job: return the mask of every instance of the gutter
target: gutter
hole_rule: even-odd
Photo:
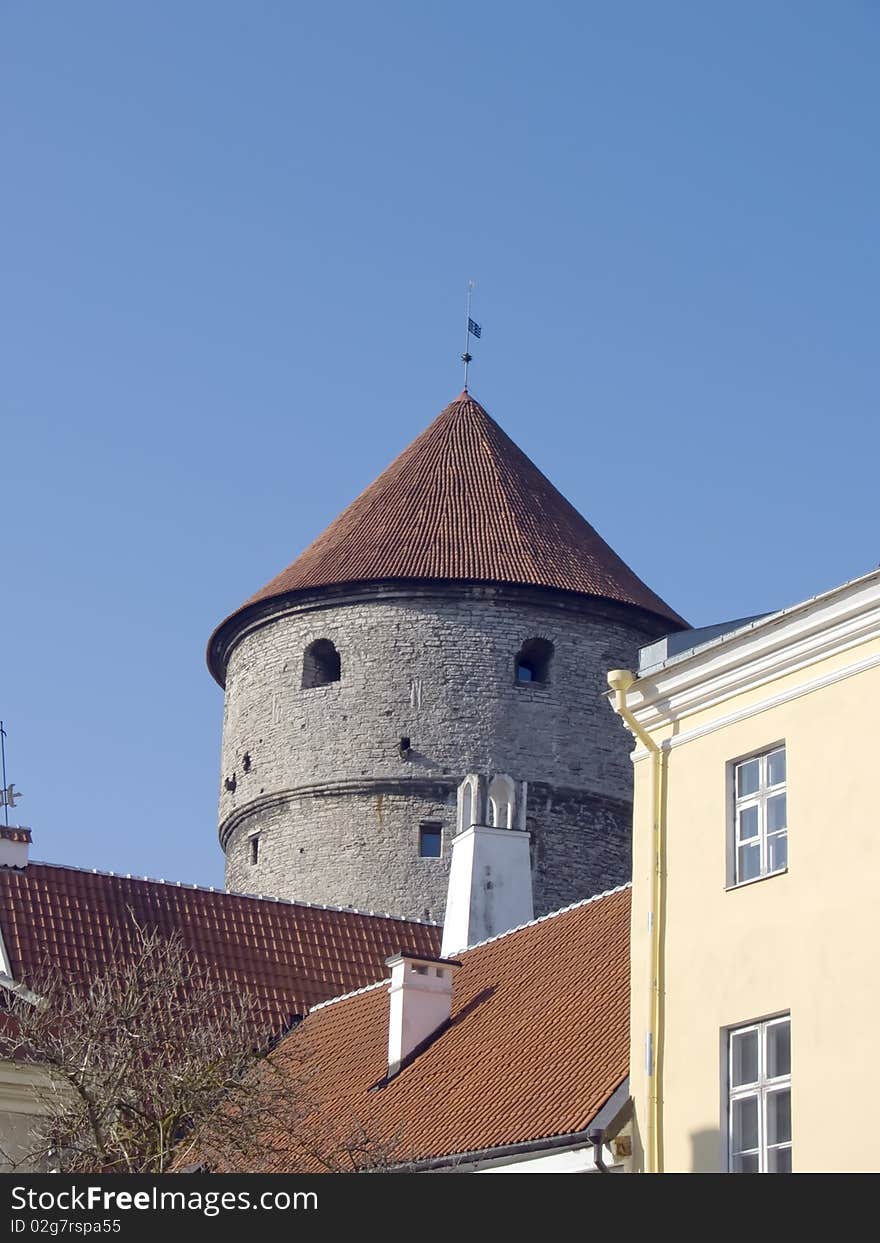
[[[598,1112],[586,1129],[492,1148],[473,1150],[391,1166],[389,1172],[430,1172],[534,1153],[592,1146],[595,1154],[596,1146],[592,1137],[600,1131],[604,1140],[606,1129],[619,1114],[629,1099],[629,1081],[627,1077],[618,1087]],[[608,1172],[604,1163],[597,1159],[597,1169],[601,1172]]]
[[[648,919],[650,943],[650,979],[646,1036],[645,1061],[649,1090],[646,1146],[646,1172],[662,1173],[662,1148],[660,1134],[661,1001],[662,941],[661,915],[664,897],[662,867],[665,826],[664,757],[660,747],[649,733],[639,724],[626,704],[626,694],[637,679],[629,669],[609,670],[607,681],[613,695],[612,707],[650,755],[652,771],[651,818],[652,825],[651,872]]]

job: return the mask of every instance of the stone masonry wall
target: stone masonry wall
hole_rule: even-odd
[[[505,773],[530,783],[528,810],[538,914],[628,879],[631,787],[630,740],[603,697],[607,669],[634,664],[636,649],[660,632],[643,615],[599,607],[562,594],[475,587],[383,590],[335,601],[301,603],[245,634],[232,651],[227,672],[219,830],[227,852],[227,885],[230,889],[442,919],[456,788],[466,772]],[[331,639],[341,656],[341,681],[310,689],[301,688],[303,652],[318,638]],[[548,638],[556,648],[547,684],[516,683],[513,662],[525,639]],[[419,822],[440,821],[445,845],[440,860],[418,857]],[[251,863],[250,836],[260,832],[258,862]],[[400,737],[410,738],[409,758],[400,755]]]
[[[282,894],[330,905],[339,905],[439,921],[444,917],[449,859],[456,818],[455,789],[445,797],[385,790],[366,793],[343,791],[263,803],[233,833],[227,845],[227,885],[232,891]],[[535,785],[529,789],[528,828],[530,832],[536,914],[545,913],[629,880],[631,804],[575,792],[560,793]],[[442,826],[442,857],[419,857],[419,821],[439,822]],[[249,838],[256,831],[260,836],[260,862],[250,864]],[[339,824],[346,825],[346,836],[340,844]]]

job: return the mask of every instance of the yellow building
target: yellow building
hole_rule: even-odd
[[[634,1168],[674,1172],[875,1171],[880,1168],[880,1142],[872,1125],[856,1127],[842,1121],[855,1109],[868,1120],[880,1114],[880,1082],[876,1073],[880,984],[880,732],[874,714],[880,701],[880,570],[796,606],[719,632],[682,633],[643,650],[637,676],[620,669],[609,674],[612,704],[636,736],[632,924],[631,1091],[635,1109]]]

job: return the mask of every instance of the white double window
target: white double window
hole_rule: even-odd
[[[787,869],[787,847],[786,755],[784,745],[733,764],[734,806],[733,883],[738,884]]]
[[[729,1171],[735,1173],[788,1173],[792,1168],[791,1091],[791,1017],[786,1016],[731,1029],[728,1034],[728,1076],[729,1092],[728,1135]]]

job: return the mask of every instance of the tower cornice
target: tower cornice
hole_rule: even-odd
[[[407,579],[352,583],[292,592],[258,601],[233,613],[214,631],[208,643],[206,657],[209,671],[221,687],[225,687],[226,672],[232,652],[246,636],[288,615],[335,609],[345,605],[401,600],[466,598],[477,601],[500,603],[533,603],[538,607],[577,613],[586,618],[626,623],[658,637],[668,634],[673,627],[654,612],[617,601],[570,591],[524,585],[467,580],[448,581]]]

